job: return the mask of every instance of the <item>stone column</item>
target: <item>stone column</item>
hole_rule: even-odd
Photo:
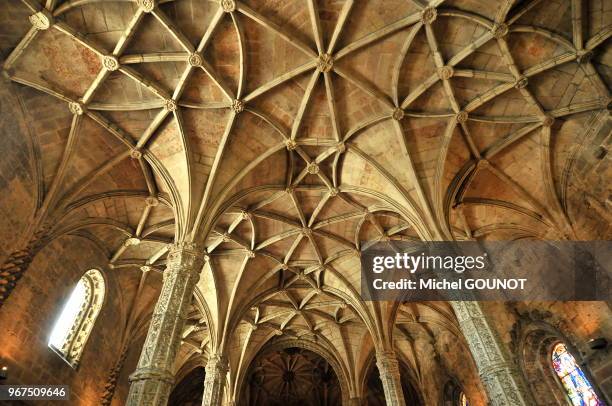
[[[219,355],[215,355],[210,357],[205,368],[205,376],[202,406],[221,406],[226,378],[228,370],[228,360],[224,357]]]
[[[504,344],[497,333],[488,321],[479,303],[474,301],[467,301],[463,302],[451,302],[456,314],[462,331],[467,341],[477,366],[482,381],[488,394],[490,405],[495,406],[530,406],[535,404],[524,380],[517,366],[508,353]]]
[[[147,406],[166,405],[174,379],[171,369],[178,350],[187,312],[192,299],[192,295],[203,265],[203,251],[198,249],[194,243],[179,243],[172,246],[169,253],[167,265],[163,275],[163,284],[161,292],[153,313],[149,328],[136,371],[130,377],[131,385],[127,405],[132,406]]]
[[[384,391],[387,406],[405,406],[405,402],[401,382],[399,363],[395,354],[392,350],[385,352],[376,352],[377,364]]]

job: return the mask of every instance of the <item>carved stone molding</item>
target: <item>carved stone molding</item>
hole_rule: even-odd
[[[195,286],[204,262],[203,257],[203,250],[193,243],[189,242],[180,242],[172,245],[168,255],[167,266],[164,272],[162,289],[151,319],[149,329],[136,371],[130,378],[131,384],[127,405],[166,405],[174,378],[170,372],[178,350],[185,321]]]
[[[223,395],[223,390],[228,370],[228,362],[227,358],[221,355],[214,355],[209,358],[205,368],[206,372],[204,386],[202,406],[220,406]]]
[[[395,353],[391,351],[386,352],[377,352],[376,357],[376,362],[380,375],[387,405],[392,406],[405,406],[405,402],[403,394],[399,364]]]
[[[477,366],[482,381],[488,394],[492,406],[528,406],[534,404],[525,382],[516,365],[510,357],[504,344],[489,323],[479,302],[452,302],[458,321],[469,346]]]

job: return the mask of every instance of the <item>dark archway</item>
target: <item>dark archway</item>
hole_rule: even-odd
[[[340,383],[336,374],[329,362],[319,355],[309,350],[294,347],[263,353],[252,363],[246,378],[246,384],[242,394],[242,406],[335,406],[342,404],[342,397]]]
[[[168,402],[168,406],[200,406],[202,402],[204,386],[205,372],[205,367],[196,367],[183,378],[174,388],[171,394]]]
[[[365,402],[364,406],[386,406],[384,391],[377,366],[373,362],[366,378],[366,385],[364,397]],[[420,395],[411,381],[409,372],[400,362],[400,369],[402,388],[406,405],[417,406],[424,406]]]

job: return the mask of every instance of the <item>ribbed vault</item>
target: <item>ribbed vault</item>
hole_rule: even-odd
[[[393,339],[410,342],[405,361],[419,375],[418,354],[441,337],[462,339],[451,309],[445,304],[402,304],[399,308],[362,302],[359,298],[359,252],[367,242],[422,239],[506,239],[529,238],[572,239],[610,237],[606,155],[609,142],[611,5],[607,2],[572,0],[556,3],[546,1],[392,0],[366,2],[309,0],[274,1],[130,0],[12,0],[1,7],[18,22],[21,37],[4,61],[5,75],[23,86],[21,99],[30,115],[38,192],[35,212],[23,237],[13,244],[16,251],[39,246],[68,233],[89,239],[105,251],[115,272],[163,271],[168,242],[196,240],[207,254],[176,370],[191,360],[229,349],[232,386],[268,340],[279,335],[325,344],[347,372],[351,395],[359,394],[373,348],[391,346]],[[44,108],[62,112],[52,123],[44,118]],[[232,388],[229,396],[240,397],[240,388]]]

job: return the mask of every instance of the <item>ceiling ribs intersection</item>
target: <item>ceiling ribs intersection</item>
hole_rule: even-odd
[[[443,6],[444,2],[415,2],[421,11],[400,19],[339,49],[339,40],[356,4],[351,0],[344,3],[328,44],[324,42],[316,1],[305,0],[314,39],[313,44],[308,44],[242,2],[227,0],[221,2],[199,43],[194,46],[159,6],[170,1],[142,1],[112,51],[104,50],[58,18],[72,8],[98,2],[94,0],[66,2],[56,7],[54,0],[48,0],[43,11],[33,0],[21,0],[33,12],[32,27],[6,61],[4,67],[14,81],[36,88],[66,103],[74,114],[69,138],[60,167],[43,204],[42,211],[75,206],[74,200],[93,182],[129,156],[139,161],[149,192],[142,198],[157,199],[158,189],[150,166],[159,165],[148,149],[160,127],[169,116],[174,117],[189,162],[189,143],[184,130],[181,109],[229,109],[230,115],[202,200],[190,198],[189,206],[180,211],[176,224],[178,237],[185,238],[191,223],[210,231],[211,243],[207,250],[211,256],[245,255],[244,266],[257,255],[271,257],[276,265],[269,273],[281,272],[280,287],[285,288],[301,283],[307,283],[313,291],[298,302],[286,290],[281,293],[287,311],[261,318],[245,319],[254,325],[279,319],[281,330],[297,317],[315,328],[307,313],[293,314],[304,309],[313,312],[308,306],[311,300],[324,292],[321,275],[325,271],[334,272],[333,262],[360,250],[359,231],[364,223],[371,224],[381,240],[411,238],[403,233],[410,227],[417,228],[422,239],[447,238],[451,236],[449,211],[452,206],[461,207],[470,202],[458,190],[483,170],[490,171],[511,190],[531,204],[544,223],[571,236],[571,227],[555,190],[551,164],[550,138],[554,119],[577,113],[605,108],[610,100],[609,90],[590,60],[593,51],[612,35],[609,27],[589,39],[584,38],[584,11],[579,0],[572,0],[572,40],[546,29],[516,22],[540,1],[534,0],[512,9],[513,1],[505,1],[493,21],[474,13]],[[256,115],[272,126],[283,141],[268,156],[283,148],[287,149],[291,165],[284,185],[272,185],[275,191],[259,202],[248,207],[227,204],[227,196],[213,196],[213,186],[238,114]],[[13,71],[11,67],[41,30],[55,29],[98,55],[103,66],[83,95],[76,97]],[[292,44],[311,59],[246,94],[247,66],[244,18],[251,20]],[[358,155],[378,169],[413,206],[406,211],[414,217],[407,219],[406,213],[388,213],[394,209],[382,203],[379,208],[366,207],[350,197],[356,191],[340,181],[341,156],[349,153]],[[59,190],[85,114],[125,146],[125,150],[62,195]],[[597,99],[546,112],[530,88],[530,79],[558,66],[576,60],[598,92]],[[550,205],[544,205],[504,172],[491,163],[492,159],[538,128],[541,132],[546,191]],[[407,33],[393,70],[391,96],[337,64],[344,58],[401,30]],[[448,120],[435,169],[433,202],[428,198],[415,168],[402,120],[414,117]],[[358,135],[384,121],[391,122],[402,147],[412,186],[416,189],[417,201],[413,202],[402,184],[352,142]],[[204,54],[223,18],[230,18],[238,35],[240,63],[237,91],[224,82]],[[290,131],[286,131],[269,116],[254,106],[255,99],[302,75],[310,76]],[[341,129],[333,80],[334,74],[367,94],[386,108],[384,114],[369,118],[354,128]],[[146,13],[150,13],[184,49],[181,53],[124,54],[128,45],[141,24]],[[535,33],[564,48],[565,52],[520,71],[508,46],[508,36],[513,33]],[[444,61],[432,24],[443,18],[465,19],[484,28],[487,32]],[[401,99],[400,94],[401,69],[416,36],[423,31],[437,70]],[[156,100],[135,104],[94,103],[93,96],[112,72],[119,72],[156,95]],[[313,139],[301,137],[303,120],[316,86],[323,82],[334,138],[318,144]],[[460,132],[470,153],[470,159],[460,176],[467,182],[456,181],[446,197],[441,183],[448,152],[455,129]],[[161,108],[137,142],[103,115],[104,111],[157,109]],[[476,114],[477,109],[512,89],[516,89],[537,114],[516,116],[489,116]],[[193,103],[181,99],[195,69],[201,69],[222,92],[223,102]],[[507,67],[507,73],[457,67],[460,63],[491,40],[496,42]],[[168,89],[133,68],[136,64],[185,61],[185,67],[174,89]],[[470,129],[469,122],[525,124],[520,128],[500,139],[484,150],[479,150]],[[461,106],[451,81],[453,77],[496,80],[501,83]],[[451,111],[434,113],[411,110],[412,103],[438,83],[442,84]],[[125,243],[111,255],[111,262],[121,264],[121,256],[129,245],[146,240],[146,221],[156,200],[148,200],[135,230],[118,224],[125,234]],[[324,230],[325,226],[355,219],[360,221],[352,241]],[[297,192],[319,190],[323,196],[310,216],[306,215]],[[284,223],[289,229],[258,241],[256,232],[260,221]],[[354,209],[336,217],[320,220],[318,216],[326,206],[339,199]],[[266,206],[287,198],[297,216],[281,215],[267,211]],[[315,254],[310,263],[292,261],[293,254],[302,242],[309,245]],[[285,255],[279,258],[266,249],[283,239],[294,239]],[[316,239],[326,239],[340,248],[335,255],[325,258]],[[212,223],[221,212],[235,217],[226,230]],[[235,232],[242,222],[248,222],[253,231],[250,239]],[[384,216],[396,216],[399,224],[387,229],[380,223]],[[463,217],[463,237],[472,238],[477,234]],[[147,261],[148,266],[159,262],[166,250],[165,246]],[[323,152],[312,156],[306,150],[312,145],[325,146]],[[307,185],[304,181],[310,174],[318,178],[320,185]],[[332,161],[330,174],[326,168],[327,159]],[[247,168],[241,175],[256,169],[254,165]],[[223,243],[230,244],[235,248],[223,249]],[[304,168],[294,173],[299,164]]]

